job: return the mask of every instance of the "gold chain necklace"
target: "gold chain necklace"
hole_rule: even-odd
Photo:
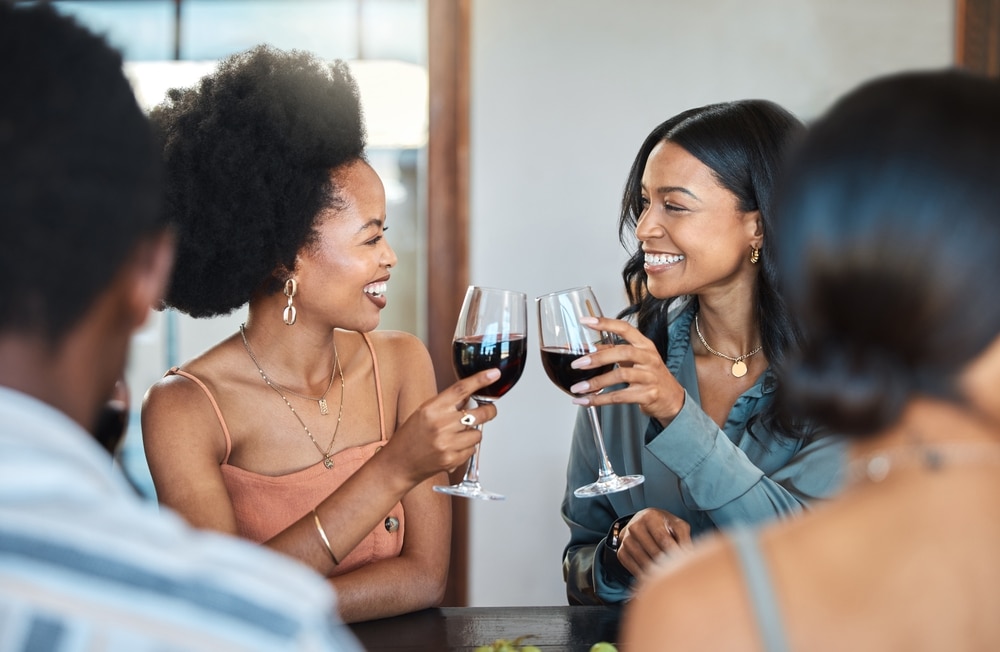
[[[716,356],[733,362],[731,372],[733,376],[739,378],[745,376],[748,370],[745,360],[756,354],[762,350],[762,345],[760,345],[750,352],[738,357],[732,357],[715,350],[707,343],[700,330],[698,319],[698,314],[696,313],[694,318],[696,331],[697,335],[704,347],[712,354]]]
[[[344,405],[345,382],[335,342],[334,341],[335,361],[335,371],[331,378],[331,386],[334,377],[339,374],[341,381],[341,393],[337,424],[332,438],[325,451],[321,447],[286,396],[282,393],[282,389],[297,396],[311,400],[317,399],[302,395],[287,389],[269,379],[252,351],[245,333],[245,323],[241,323],[240,332],[245,349],[253,362],[264,382],[281,397],[316,448],[323,456],[323,463],[327,469],[333,469],[334,463],[330,456],[342,420]],[[326,392],[320,402],[321,414],[327,414],[324,410]]]
[[[336,360],[333,371],[331,374],[328,386],[321,397],[317,398],[299,393],[272,380],[267,383],[289,394],[318,403],[321,415],[329,415],[329,410],[326,397],[332,387],[334,379],[337,377],[337,371],[339,363],[339,357],[337,353],[336,345],[334,343],[335,355]],[[241,333],[244,343],[251,358],[264,377],[264,373],[250,349],[244,331],[245,327],[245,323],[240,326]],[[343,378],[341,374],[342,382]]]

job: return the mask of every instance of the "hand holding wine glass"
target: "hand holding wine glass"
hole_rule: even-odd
[[[456,327],[453,343],[453,363],[458,378],[464,378],[482,370],[496,368],[501,374],[499,379],[474,393],[472,397],[479,405],[491,403],[508,392],[519,379],[523,371],[527,349],[526,296],[519,292],[474,286],[469,286]],[[463,479],[459,484],[448,486],[434,486],[436,491],[464,497],[491,500],[502,500],[505,496],[484,490],[479,483],[479,444],[471,456]],[[476,420],[463,417],[463,424],[473,428]]]
[[[610,339],[605,333],[591,329],[579,322],[581,317],[602,317],[602,312],[590,287],[581,287],[544,295],[536,299],[538,311],[541,357],[546,373],[555,385],[571,396],[578,396],[569,390],[578,383],[611,371],[614,365],[583,369],[572,368],[572,362],[580,357],[613,345]],[[579,497],[586,497],[618,492],[642,483],[645,478],[641,475],[618,476],[614,471],[607,456],[596,407],[591,405],[587,408],[599,457],[598,479],[593,483],[576,489],[573,494]]]

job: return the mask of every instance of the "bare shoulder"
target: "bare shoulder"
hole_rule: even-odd
[[[196,408],[202,403],[210,407],[210,402],[201,384],[205,384],[213,392],[213,370],[226,355],[221,343],[202,354],[170,370],[184,370],[182,374],[168,372],[152,385],[146,392],[143,398],[142,409],[143,413],[155,414],[162,411],[169,413],[174,410],[183,413]]]
[[[722,536],[714,535],[700,540],[693,550],[664,561],[663,565],[641,583],[634,598],[627,606],[623,622],[623,647],[631,651],[672,649],[695,650],[757,650],[756,637],[746,592],[731,544]],[[718,627],[720,614],[725,614],[726,627]]]
[[[214,386],[212,369],[215,363],[210,353],[183,364],[180,368],[188,374],[169,373],[158,380],[146,392],[142,400],[141,416],[143,440],[151,448],[159,447],[159,439],[166,446],[174,447],[182,444],[203,446],[207,444],[218,451],[224,451],[225,441],[211,398],[219,394],[219,389]]]
[[[142,404],[142,411],[144,416],[155,416],[161,413],[182,414],[197,406],[200,402],[208,400],[204,390],[198,384],[195,380],[180,374],[172,373],[161,378],[150,387],[145,393]]]
[[[406,332],[386,330],[369,332],[368,337],[372,340],[381,362],[384,358],[387,363],[398,363],[403,364],[421,362],[430,362],[430,356],[426,346],[417,336]]]
[[[377,355],[385,382],[392,385],[394,380],[406,379],[423,383],[433,379],[433,367],[428,349],[420,339],[409,333],[398,331],[376,331],[369,334]]]

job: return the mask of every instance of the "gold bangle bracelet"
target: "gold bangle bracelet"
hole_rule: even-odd
[[[334,565],[340,565],[332,550],[332,548],[327,535],[322,525],[316,509],[313,509],[312,512],[316,528],[326,549],[327,550]]]

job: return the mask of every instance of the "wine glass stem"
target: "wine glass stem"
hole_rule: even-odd
[[[473,453],[469,459],[463,482],[471,484],[478,484],[479,468],[478,456],[480,443],[477,443]],[[482,426],[476,426],[481,432],[482,430]]]
[[[600,458],[599,463],[600,463],[598,483],[599,482],[615,477],[615,474],[608,458],[599,421],[597,408],[593,406],[588,406],[587,411],[591,423],[594,439]]]
[[[466,472],[463,479],[463,483],[474,484],[478,484],[479,480],[479,455],[481,440],[475,446],[473,453],[469,460]],[[480,432],[482,438],[483,424],[475,426]],[[477,405],[482,405],[486,402],[476,399]]]

